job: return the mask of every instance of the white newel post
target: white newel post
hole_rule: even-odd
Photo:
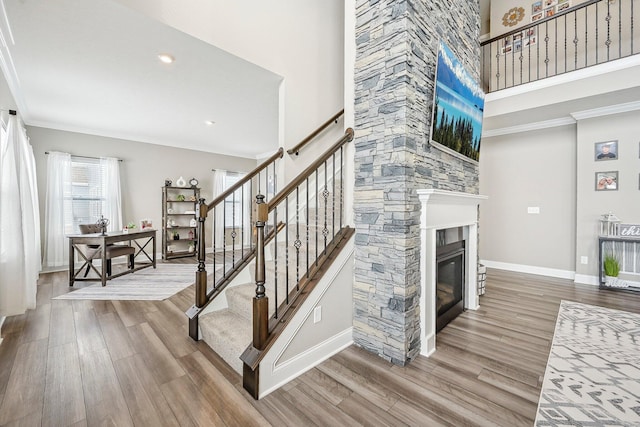
[[[423,334],[420,353],[425,356],[431,355],[436,349],[436,231],[451,228],[462,227],[465,241],[465,309],[477,310],[479,306],[479,299],[477,287],[478,249],[478,205],[482,200],[486,200],[487,196],[433,189],[431,190],[417,190],[422,205],[421,212],[421,292],[420,311],[421,327]]]

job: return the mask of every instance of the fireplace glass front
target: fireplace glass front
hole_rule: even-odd
[[[436,248],[436,308],[437,312],[436,323],[436,331],[440,331],[443,327],[464,311],[465,252],[464,241],[460,241]]]

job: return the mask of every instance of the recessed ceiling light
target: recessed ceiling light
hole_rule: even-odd
[[[166,64],[174,63],[175,59],[172,55],[164,53],[163,54],[159,54],[158,57],[160,60],[162,62]]]
[[[215,121],[211,120],[206,120],[205,123],[207,126],[211,126],[215,124]]]

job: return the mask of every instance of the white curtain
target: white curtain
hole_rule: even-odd
[[[47,158],[47,181],[45,215],[45,238],[44,261],[45,267],[59,267],[68,265],[68,243],[66,239],[66,234],[74,230],[66,230],[66,225],[69,221],[67,216],[71,215],[72,210],[71,201],[71,157],[68,153],[50,152]]]
[[[216,206],[214,217],[213,237],[214,251],[223,250],[223,245],[222,247],[225,224],[223,212],[224,208],[224,202]],[[214,170],[213,177],[213,200],[225,191],[225,177],[227,173],[225,170]]]
[[[110,220],[108,231],[118,231],[122,229],[121,185],[120,186],[119,160],[115,158],[100,158],[102,174],[102,183],[104,199],[102,212],[104,217]]]
[[[18,117],[12,114],[7,121],[7,129],[0,139],[0,317],[21,314],[27,310],[35,308],[38,275],[41,267],[40,258],[40,227],[34,156],[25,131]]]

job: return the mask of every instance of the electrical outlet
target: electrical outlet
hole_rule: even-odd
[[[538,207],[528,207],[527,211],[529,215],[530,214],[539,214],[540,212],[540,208]]]
[[[588,264],[588,257],[586,256],[581,256],[580,261],[581,259],[581,264],[586,265]]]
[[[318,306],[314,308],[314,323],[316,323],[320,322],[322,317],[322,313],[321,306]]]

